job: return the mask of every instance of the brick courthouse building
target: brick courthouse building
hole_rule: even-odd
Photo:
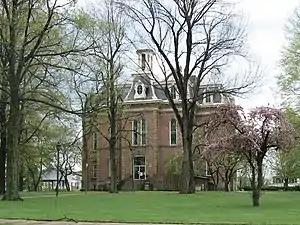
[[[172,184],[166,184],[166,166],[171,159],[182,152],[182,145],[179,127],[172,109],[163,91],[158,84],[152,82],[149,78],[149,69],[152,70],[154,61],[154,52],[147,49],[137,51],[139,70],[137,73],[133,74],[131,83],[125,85],[123,89],[123,99],[126,106],[124,111],[127,119],[123,121],[123,138],[118,141],[117,146],[117,174],[121,189],[132,189],[133,184],[137,190],[142,188],[146,180],[150,181],[154,189],[176,189],[176,181],[173,179],[169,180]],[[110,175],[109,154],[108,143],[104,136],[108,134],[109,124],[103,123],[104,119],[100,115],[98,128],[102,132],[94,132],[87,136],[88,163],[83,162],[83,165],[87,165],[87,173],[82,175],[87,177],[88,185],[90,189],[99,189],[109,182]],[[215,93],[200,100],[196,119],[204,116],[211,112],[217,105],[228,101],[229,99],[219,93]],[[180,101],[174,81],[170,81],[168,84],[173,99],[179,103]],[[205,165],[199,179],[207,180]],[[202,86],[200,90],[211,89],[216,89],[216,86]],[[192,80],[189,85],[193,85]]]

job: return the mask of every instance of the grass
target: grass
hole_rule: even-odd
[[[180,195],[175,192],[123,192],[116,195],[104,193],[80,193],[72,195],[65,195],[55,198],[54,194],[46,196],[41,193],[41,197],[37,196],[25,198],[24,202],[0,202],[0,218],[56,220],[65,217],[83,221],[146,222],[195,223],[240,223],[263,224],[300,224],[300,193],[296,192],[270,192],[264,193],[261,201],[261,205],[258,209],[251,206],[251,197],[249,193],[200,192],[194,195]]]

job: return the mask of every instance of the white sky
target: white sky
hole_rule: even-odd
[[[282,48],[285,43],[285,35],[284,26],[289,16],[292,15],[294,9],[300,4],[300,0],[239,0],[239,5],[244,13],[249,25],[249,35],[250,53],[254,55],[256,59],[260,61],[260,65],[263,70],[263,74],[265,78],[264,84],[258,92],[244,99],[239,99],[236,101],[246,108],[251,108],[257,106],[265,106],[269,104],[273,106],[280,104],[280,99],[275,96],[276,86],[276,77],[280,72],[279,62]]]

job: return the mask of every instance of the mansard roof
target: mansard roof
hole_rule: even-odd
[[[159,80],[160,84],[156,81],[153,79],[151,74],[142,73],[140,74],[133,74],[131,83],[125,86],[123,90],[123,98],[125,102],[128,102],[137,101],[135,102],[148,100],[149,101],[153,100],[154,101],[162,101],[167,100],[167,98],[163,89],[165,85],[165,81],[164,80],[160,81]],[[202,94],[204,89],[220,89],[223,87],[219,84],[209,84],[205,85],[201,85],[200,87]],[[136,96],[138,86],[143,86],[139,88],[142,89],[144,95],[140,95],[142,97]],[[190,89],[190,94],[192,95],[193,86],[194,82],[195,79],[191,79],[191,81],[189,85]],[[171,87],[176,82],[172,79],[170,79],[169,82],[168,86]]]

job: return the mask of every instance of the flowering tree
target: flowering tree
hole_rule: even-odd
[[[202,154],[207,164],[207,169],[209,173],[212,177],[213,183],[214,181],[215,188],[217,188],[220,178],[224,183],[224,190],[227,191],[233,190],[230,186],[231,183],[238,170],[241,168],[242,164],[242,156],[233,151],[206,151]]]
[[[207,129],[211,131],[223,127],[228,126],[232,127],[234,132],[232,132],[206,147],[205,151],[218,153],[223,152],[230,152],[232,151],[244,157],[251,169],[251,176],[252,196],[253,206],[259,206],[260,193],[263,183],[263,160],[268,152],[274,150],[283,150],[287,151],[293,148],[295,137],[295,132],[293,126],[286,118],[283,111],[274,108],[266,107],[259,107],[252,109],[249,113],[245,114],[242,108],[235,105],[230,104],[220,106],[212,117]]]

